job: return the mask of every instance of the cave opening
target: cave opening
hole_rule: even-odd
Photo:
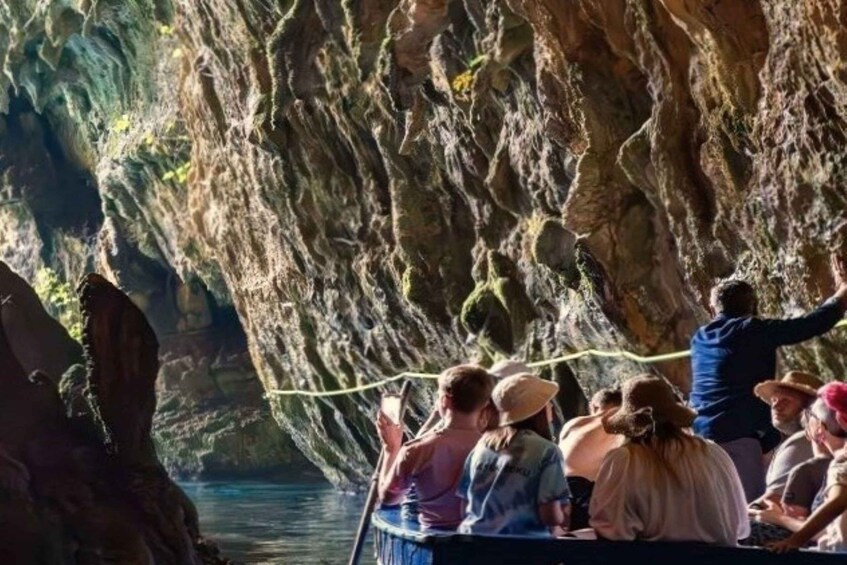
[[[210,303],[213,325],[221,330],[227,337],[229,342],[235,345],[246,348],[247,346],[247,337],[235,307],[231,305],[222,305],[218,303],[210,293]]]
[[[47,264],[52,254],[52,234],[57,231],[85,239],[96,234],[103,222],[101,202],[95,179],[91,173],[71,158],[57,129],[46,116],[38,112],[27,97],[10,92],[10,103],[8,113],[0,116],[0,204],[22,203],[30,209],[43,243],[42,254]]]

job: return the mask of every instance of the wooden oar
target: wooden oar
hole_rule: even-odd
[[[441,421],[441,416],[437,407],[433,409],[428,418],[415,435],[415,439],[419,439],[425,434],[430,431],[438,425]]]
[[[377,501],[379,476],[385,455],[385,450],[383,447],[380,452],[372,478],[362,515],[360,519],[355,542],[350,558],[349,565],[358,565],[365,542],[370,524],[371,517]],[[399,413],[400,424],[402,427],[408,397],[411,387],[411,382],[407,379],[402,386],[400,395],[401,397]]]

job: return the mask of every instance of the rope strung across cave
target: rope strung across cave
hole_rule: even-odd
[[[609,351],[593,349],[587,349],[545,360],[533,362],[526,364],[531,368],[541,368],[590,356],[602,358],[625,359],[644,364],[652,364],[685,358],[690,356],[690,350],[687,350],[648,356],[643,356],[624,350]],[[353,387],[328,391],[314,391],[291,389],[286,390],[274,389],[267,391],[268,395],[283,396],[329,397],[355,394],[378,388],[396,381],[407,378],[420,379],[437,379],[439,375],[431,373],[409,372],[403,372],[393,376],[370,383]],[[838,322],[835,327],[847,327],[847,319]]]

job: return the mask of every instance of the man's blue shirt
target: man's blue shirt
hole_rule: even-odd
[[[845,312],[838,299],[830,299],[813,311],[801,317],[784,320],[762,319],[754,317],[731,318],[721,315],[697,330],[691,341],[692,377],[691,405],[698,413],[693,426],[696,434],[720,443],[743,438],[754,438],[758,439],[778,437],[771,425],[768,405],[754,396],[753,389],[760,382],[775,378],[777,347],[794,344],[825,333],[835,325]]]

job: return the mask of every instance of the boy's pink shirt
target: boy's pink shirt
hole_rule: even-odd
[[[384,502],[388,504],[398,504],[410,487],[414,485],[417,493],[419,517],[422,528],[456,528],[463,518],[465,501],[457,496],[455,492],[462,475],[466,458],[481,437],[481,433],[474,429],[459,429],[445,428],[428,433],[423,437],[405,444],[399,452],[393,466],[389,484]]]

